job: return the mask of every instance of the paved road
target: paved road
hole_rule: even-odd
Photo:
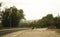
[[[59,35],[54,31],[50,31],[46,29],[37,29],[31,30],[32,29],[28,30],[19,31],[12,33],[2,36],[5,37],[60,37],[60,35]]]
[[[10,29],[6,29],[0,30],[0,36],[6,35],[11,33],[23,30],[26,30],[28,28],[12,28]]]

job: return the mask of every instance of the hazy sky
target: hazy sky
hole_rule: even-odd
[[[3,2],[2,6],[3,4],[3,9],[5,7],[9,7],[14,5],[15,6],[19,9],[23,9],[24,10],[25,18],[28,20],[33,20],[42,18],[42,17],[47,15],[48,14],[53,14],[55,18],[55,16],[57,16],[60,11],[60,0],[0,0],[0,2]]]

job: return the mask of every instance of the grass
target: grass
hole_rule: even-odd
[[[56,31],[56,33],[60,34],[60,29],[49,29],[47,30]]]
[[[57,29],[56,32],[60,34],[60,29]]]

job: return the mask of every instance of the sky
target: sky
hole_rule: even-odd
[[[8,7],[8,8],[12,6],[15,6],[19,9],[23,9],[26,20],[33,20],[40,19],[48,14],[53,14],[54,17],[58,16],[58,13],[60,15],[59,11],[60,13],[60,0],[0,0],[1,3],[2,1],[2,8],[1,9]]]

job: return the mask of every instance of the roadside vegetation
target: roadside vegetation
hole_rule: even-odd
[[[57,29],[56,32],[60,34],[60,29]]]
[[[59,30],[56,31],[59,32],[60,32],[60,21],[60,16],[53,17],[53,15],[52,14],[48,14],[40,19],[36,20],[28,21],[27,22],[24,16],[24,12],[23,9],[17,9],[14,5],[13,7],[7,8],[6,9],[1,11],[0,9],[0,11],[1,15],[0,13],[1,19],[0,18],[1,22],[0,25],[0,29],[3,28],[10,28],[21,27],[25,27],[29,28],[33,27],[38,28],[42,28],[55,29],[59,29]],[[21,22],[22,20],[23,19],[26,21]],[[1,6],[2,2],[1,4],[0,2],[0,8]]]

